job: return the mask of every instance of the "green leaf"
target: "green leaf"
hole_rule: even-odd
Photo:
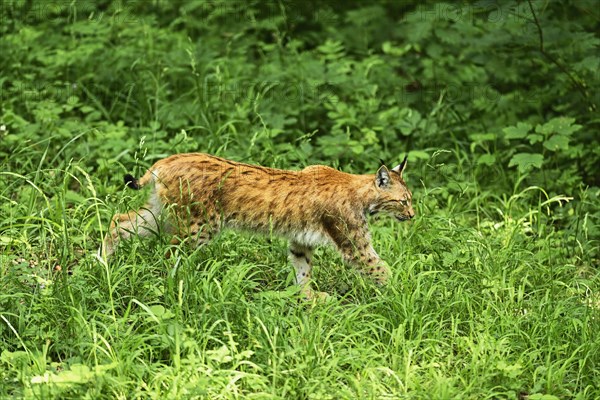
[[[560,398],[553,395],[547,394],[543,394],[538,393],[528,396],[528,398],[530,400],[560,400]]]
[[[566,117],[558,117],[552,119],[545,124],[536,126],[536,132],[540,133],[547,136],[553,133],[557,133],[562,135],[569,136],[573,133],[581,129],[581,125],[574,124],[575,120],[574,118]]]
[[[549,150],[552,151],[567,150],[569,146],[569,138],[565,136],[561,135],[554,135],[547,140],[543,142],[543,146]]]
[[[533,133],[528,135],[527,134],[527,139],[528,139],[530,144],[534,144],[540,142],[541,142],[545,139],[544,138],[543,136],[538,134]]]
[[[64,370],[56,374],[49,371],[45,372],[44,375],[39,375],[33,376],[29,381],[33,384],[43,384],[51,382],[55,384],[72,385],[84,383],[92,381],[95,377],[94,373],[88,366],[81,364],[72,364],[68,370]]]
[[[325,43],[317,47],[317,50],[323,55],[326,60],[334,60],[338,59],[342,57],[344,52],[344,47],[342,41],[335,41],[328,38]]]
[[[486,165],[490,166],[496,163],[496,158],[494,155],[490,154],[484,154],[478,158],[477,163],[479,165]]]
[[[359,142],[354,140],[350,140],[348,143],[349,146],[351,150],[355,155],[359,155],[363,153],[364,153],[365,149],[363,145]]]
[[[0,361],[9,365],[13,366],[27,363],[29,360],[29,356],[27,352],[23,351],[19,351],[11,352],[7,350],[3,350],[0,356]]]
[[[581,61],[575,64],[574,67],[580,71],[585,70],[597,72],[600,68],[600,57],[596,56],[588,56]]]
[[[374,130],[370,128],[361,128],[361,134],[362,138],[361,142],[362,142],[367,145],[372,145],[378,142],[377,132]]]
[[[419,150],[413,150],[409,152],[408,156],[408,160],[411,161],[415,161],[419,159],[427,160],[430,159],[430,155],[427,152]]]
[[[226,345],[222,345],[219,349],[211,350],[206,351],[207,358],[220,364],[230,362],[234,359],[233,358],[229,349]]]
[[[520,173],[524,173],[534,168],[541,168],[544,158],[542,154],[523,153],[519,153],[514,155],[511,159],[509,163],[509,167],[517,166]]]
[[[399,129],[404,136],[409,136],[417,129],[422,118],[420,113],[418,111],[407,108],[401,111],[402,116],[400,120],[397,125]]]
[[[152,131],[158,131],[160,129],[161,125],[159,122],[155,121],[150,121],[149,126]]]
[[[523,370],[522,365],[518,363],[514,364],[510,364],[504,360],[499,360],[496,366],[503,374],[511,379],[516,379],[522,374]]]
[[[172,318],[174,315],[172,312],[161,305],[153,305],[149,307],[149,308],[156,317],[163,320]]]
[[[65,194],[65,199],[68,203],[75,204],[82,204],[86,202],[86,198],[78,193],[71,190],[68,190]]]
[[[16,238],[12,238],[7,236],[0,236],[0,245],[7,245],[19,243],[25,243],[25,242],[21,240]]]
[[[401,47],[398,47],[394,46],[391,42],[387,41],[382,44],[382,49],[385,54],[389,54],[393,56],[397,56],[398,57],[403,55],[408,52],[412,48],[412,44],[407,44]]]
[[[519,122],[516,126],[512,126],[504,128],[503,130],[506,139],[521,139],[526,137],[528,132],[533,128],[530,124],[526,123]]]
[[[470,134],[469,137],[473,142],[478,142],[491,141],[496,139],[497,135],[494,133],[476,133],[474,134]]]

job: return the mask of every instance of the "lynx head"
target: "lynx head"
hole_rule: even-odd
[[[407,187],[403,179],[402,175],[407,163],[407,157],[405,157],[402,163],[390,170],[383,163],[375,175],[375,185],[378,195],[376,201],[368,207],[370,214],[375,214],[379,212],[384,212],[392,216],[401,221],[409,220],[414,217],[415,213],[412,206],[412,193]]]

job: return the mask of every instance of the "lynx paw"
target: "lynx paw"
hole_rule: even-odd
[[[320,302],[329,300],[331,297],[328,293],[324,292],[316,291],[310,288],[304,288],[301,293],[302,293],[302,296],[305,300],[310,301]]]
[[[365,274],[369,276],[374,280],[377,285],[382,286],[386,285],[391,278],[392,273],[390,267],[385,262],[381,262],[381,263],[368,269]]]

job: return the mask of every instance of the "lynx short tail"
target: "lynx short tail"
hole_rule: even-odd
[[[138,181],[135,177],[130,174],[126,174],[124,177],[124,182],[126,186],[130,188],[135,190],[139,190],[141,188]]]

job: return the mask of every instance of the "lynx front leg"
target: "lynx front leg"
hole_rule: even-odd
[[[361,254],[357,257],[354,258],[353,263],[359,267],[363,273],[367,275],[379,285],[382,286],[386,284],[391,278],[391,270],[388,264],[378,256],[376,252],[371,247],[371,251],[365,254]]]
[[[290,242],[289,251],[290,258],[295,270],[296,278],[296,283],[301,287],[301,291],[304,297],[308,299],[324,299],[328,297],[327,293],[314,291],[310,285],[311,280],[312,262],[313,249],[306,246],[304,246],[292,241]]]
[[[331,218],[324,221],[325,228],[328,233],[340,252],[345,262],[358,269],[362,273],[369,276],[379,285],[383,285],[387,283],[391,277],[391,270],[385,261],[383,261],[375,251],[372,246],[369,232],[365,220],[364,223],[351,226],[342,221]]]
[[[360,240],[356,243],[339,248],[345,261],[356,268],[358,268],[361,273],[368,276],[381,286],[385,285],[391,279],[391,270],[387,263],[380,258],[373,248],[367,236],[364,240]]]

